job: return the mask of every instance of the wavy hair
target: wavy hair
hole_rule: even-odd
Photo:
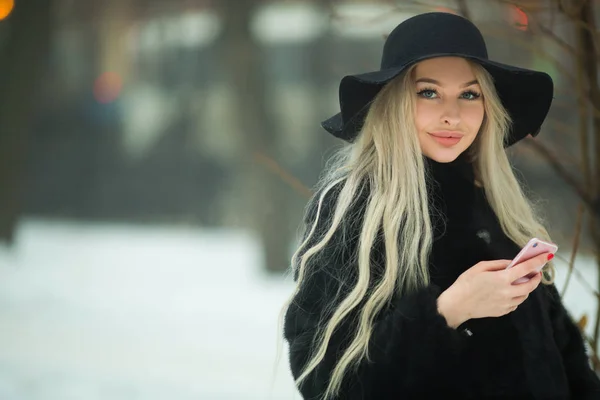
[[[309,226],[305,226],[304,239],[291,259],[296,275],[296,289],[284,306],[280,318],[287,309],[311,272],[308,261],[324,249],[344,220],[356,221],[352,205],[362,187],[362,183],[368,182],[367,202],[361,219],[360,234],[354,263],[335,267],[350,269],[357,278],[356,283],[336,307],[323,315],[329,315],[318,331],[311,356],[295,382],[298,387],[323,360],[330,340],[336,328],[352,311],[358,315],[358,325],[355,333],[335,366],[322,399],[326,400],[338,395],[345,374],[365,360],[369,360],[369,342],[375,318],[391,300],[394,295],[402,296],[430,284],[428,262],[433,240],[432,226],[427,191],[425,166],[414,121],[415,103],[414,66],[383,87],[371,104],[362,129],[355,142],[341,149],[327,168],[316,186],[319,196],[310,200],[316,203],[316,216]],[[526,196],[512,169],[503,144],[508,134],[511,121],[497,94],[490,74],[478,64],[469,62],[482,91],[484,102],[484,119],[476,139],[469,149],[468,155],[473,162],[476,179],[483,184],[486,196],[499,221],[504,233],[517,244],[523,246],[533,236],[551,240],[533,204]],[[380,232],[385,246],[385,263],[383,275],[375,284],[371,281],[371,250]],[[328,221],[320,221],[323,199],[334,187],[340,187],[335,206]],[[550,284],[555,276],[552,262],[546,264],[543,284]],[[315,242],[314,237],[317,226],[326,225],[325,233]]]

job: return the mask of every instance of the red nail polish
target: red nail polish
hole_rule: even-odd
[[[550,253],[549,255],[548,253],[547,260],[549,261],[553,259],[554,258],[554,254]]]

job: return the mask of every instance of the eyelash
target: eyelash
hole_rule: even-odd
[[[473,101],[479,99],[481,96],[481,94],[473,90],[469,90],[462,93],[461,96],[466,94],[470,94],[474,97],[471,99],[464,99],[467,100]],[[437,91],[438,90],[436,90],[432,88],[425,88],[416,93],[418,94],[418,95],[423,97],[427,99],[431,99],[430,98],[424,97],[422,93],[429,92],[433,92],[437,95],[439,95]]]

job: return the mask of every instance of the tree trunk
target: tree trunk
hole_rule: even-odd
[[[49,51],[49,41],[51,34],[52,0],[18,0],[12,15],[4,22],[9,24],[9,34],[5,49],[0,56],[0,227],[0,241],[12,243],[17,223],[22,207],[26,177],[25,168],[28,152],[29,122],[35,114],[36,95]]]
[[[223,65],[228,79],[234,92],[235,106],[231,113],[231,117],[236,119],[242,143],[239,162],[234,166],[238,179],[239,206],[236,211],[243,215],[244,223],[260,236],[264,249],[266,270],[272,272],[284,271],[289,267],[291,235],[288,218],[290,189],[283,181],[256,160],[263,158],[275,158],[280,155],[277,151],[277,134],[268,108],[266,79],[262,49],[253,37],[250,28],[251,18],[256,7],[262,3],[261,1],[220,0],[217,4],[224,23],[224,29],[221,47],[223,51]]]
[[[468,19],[471,19],[471,16],[469,8],[466,3],[466,0],[456,0],[456,2],[458,9],[459,13],[464,17]]]

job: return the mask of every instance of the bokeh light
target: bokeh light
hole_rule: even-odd
[[[510,18],[511,22],[515,28],[524,31],[528,30],[528,17],[526,13],[520,8],[516,6],[512,5],[510,8]]]
[[[434,11],[438,12],[442,12],[447,13],[458,15],[457,11],[454,10],[450,8],[441,6],[439,6],[434,8]]]
[[[0,21],[8,17],[13,10],[14,8],[14,0],[0,0]]]
[[[122,87],[122,81],[121,77],[117,74],[113,72],[105,72],[98,77],[95,82],[94,87],[94,96],[97,101],[104,104],[112,102],[117,99],[121,91]]]

